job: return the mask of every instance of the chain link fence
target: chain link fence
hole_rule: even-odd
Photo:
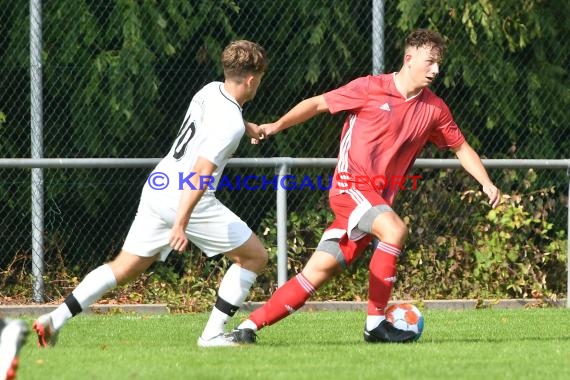
[[[555,16],[569,10],[566,1],[531,2],[535,8],[527,9],[517,2],[429,1],[419,7],[417,0],[396,2],[327,0],[304,1],[215,0],[115,1],[68,0],[36,2],[42,18],[30,21],[30,10],[15,0],[0,1],[0,146],[3,158],[31,157],[31,88],[41,85],[43,158],[82,158],[105,157],[126,158],[161,157],[168,151],[193,94],[207,82],[223,79],[218,55],[231,39],[244,38],[260,42],[267,50],[271,64],[255,99],[244,107],[245,118],[260,123],[273,121],[302,99],[331,90],[359,76],[400,69],[403,38],[417,26],[439,30],[450,43],[439,78],[432,89],[446,101],[471,145],[485,158],[570,158],[568,126],[570,48],[567,37],[569,25]],[[130,169],[44,169],[44,215],[43,242],[45,270],[57,284],[56,272],[80,276],[113,257],[119,250],[134,216],[140,191],[151,168]],[[0,180],[1,200],[0,303],[7,302],[24,287],[31,287],[31,211],[30,169],[3,168]],[[441,194],[478,190],[475,182],[454,170],[422,169],[414,172],[441,184],[402,193],[396,207],[411,224],[411,245],[436,244],[437,230],[464,240],[473,238],[468,214]],[[325,114],[254,147],[243,141],[235,157],[336,157],[343,116]],[[566,240],[568,174],[561,170],[491,170],[490,174],[505,192],[527,197],[546,192],[545,201],[530,212],[542,214]],[[218,197],[260,233],[264,233],[262,221],[275,215],[274,191],[221,191]],[[30,25],[38,21],[41,32],[41,84],[30,80]],[[327,192],[290,191],[288,195],[289,212],[299,212],[323,202]],[[272,176],[275,171],[263,168],[229,168],[226,173],[231,178],[240,175]],[[328,176],[330,168],[295,169],[296,176]],[[421,158],[452,158],[451,154],[427,147]],[[371,53],[380,44],[384,53],[379,68]],[[415,221],[432,218],[415,228]],[[380,40],[372,31],[381,29]],[[565,283],[555,289],[564,293]]]

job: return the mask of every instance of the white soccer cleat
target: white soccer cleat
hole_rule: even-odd
[[[38,337],[38,343],[39,347],[53,347],[57,342],[58,335],[58,331],[54,329],[52,320],[50,314],[44,314],[35,321],[33,325],[33,329],[36,333]]]
[[[29,331],[27,326],[24,321],[17,319],[13,320],[2,320],[0,323],[4,324],[0,334],[0,379],[12,380],[16,378],[16,373],[18,365],[18,355],[21,348],[25,342]]]
[[[239,344],[234,341],[232,337],[222,333],[207,340],[199,336],[197,343],[199,347],[225,347],[238,346]]]

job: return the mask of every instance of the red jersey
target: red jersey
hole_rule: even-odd
[[[395,87],[394,73],[358,78],[343,86],[324,94],[330,113],[345,111],[349,112],[342,131],[338,161],[330,192],[331,196],[353,189],[377,192],[391,205],[408,172],[422,148],[429,140],[441,149],[458,147],[466,140],[455,122],[447,105],[429,89],[425,87],[418,95],[406,100]]]

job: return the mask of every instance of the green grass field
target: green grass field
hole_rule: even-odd
[[[570,309],[534,309],[500,310],[484,309],[461,311],[423,311],[426,323],[423,335],[418,342],[404,345],[366,344],[362,338],[364,312],[300,312],[258,333],[258,344],[252,346],[204,349],[196,347],[196,341],[207,318],[207,314],[144,316],[138,315],[80,316],[69,322],[60,334],[58,346],[40,350],[33,334],[22,351],[18,380],[45,379],[352,379],[556,379],[570,379]],[[245,315],[239,314],[232,326]]]

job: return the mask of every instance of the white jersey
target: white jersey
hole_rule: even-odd
[[[222,82],[211,82],[196,93],[190,104],[179,132],[168,154],[159,163],[152,172],[143,189],[143,196],[159,197],[163,199],[168,198],[177,204],[183,187],[187,187],[188,178],[199,156],[204,158],[216,165],[216,169],[213,174],[214,181],[205,193],[213,194],[228,160],[234,154],[245,131],[241,105],[225,90]],[[165,177],[157,180],[153,185],[152,177],[158,175]]]
[[[244,244],[252,234],[251,229],[236,215],[213,196],[216,187],[228,160],[237,148],[245,130],[241,107],[233,97],[226,92],[222,82],[212,82],[201,89],[193,98],[187,111],[181,128],[167,156],[162,159],[149,176],[143,190],[137,213],[124,243],[122,250],[143,257],[152,257],[158,254],[163,262],[172,250],[169,241],[172,226],[175,221],[182,189],[188,187],[186,182],[180,182],[190,174],[199,156],[215,164],[213,188],[207,190],[194,209],[185,231],[188,238],[209,257],[230,251]]]

